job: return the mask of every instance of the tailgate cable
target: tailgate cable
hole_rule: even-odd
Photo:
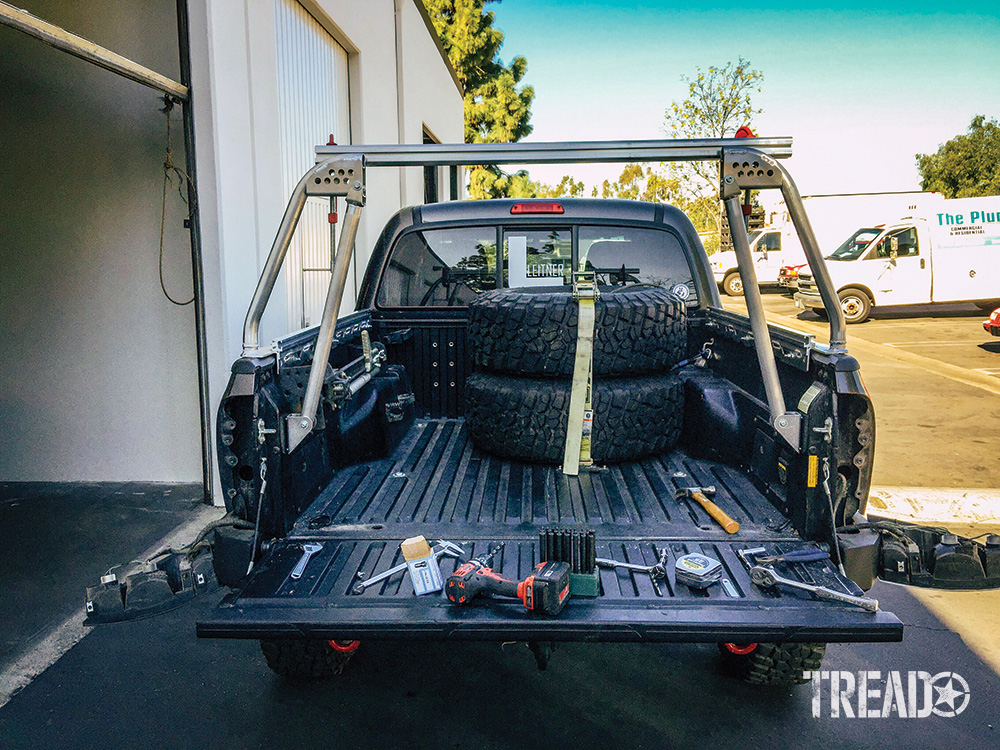
[[[846,577],[846,573],[841,556],[839,545],[838,529],[836,524],[835,509],[832,494],[829,483],[830,473],[829,458],[823,458],[823,478],[822,485],[829,504],[831,529],[833,537],[833,546],[835,553],[835,558],[839,572]]]
[[[248,575],[253,569],[262,512],[263,501],[267,482],[266,478],[267,464],[266,456],[261,456],[261,464],[260,473],[261,485],[258,494],[258,505],[250,552],[250,559],[247,571]]]

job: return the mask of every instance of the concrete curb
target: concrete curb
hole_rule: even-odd
[[[1000,489],[985,488],[979,489],[904,487],[872,487],[867,508],[867,515],[922,524],[933,525],[961,524],[966,525],[1000,525]]]

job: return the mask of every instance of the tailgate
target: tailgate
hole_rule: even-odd
[[[762,545],[770,555],[812,545],[787,540],[738,542],[656,539],[598,539],[597,556],[644,564],[656,563],[657,550],[669,549],[668,577],[655,586],[648,575],[621,570],[600,569],[600,596],[572,598],[557,618],[528,613],[518,600],[478,598],[462,608],[449,603],[442,592],[415,597],[408,575],[400,573],[357,594],[351,592],[361,570],[367,579],[401,562],[400,538],[377,538],[379,530],[369,530],[363,538],[297,537],[278,541],[246,581],[242,591],[228,595],[216,609],[197,623],[198,636],[240,638],[311,637],[327,639],[378,639],[703,642],[834,642],[901,641],[903,625],[892,613],[869,612],[853,605],[803,598],[787,590],[760,589],[753,584],[735,551]],[[701,592],[675,582],[673,563],[679,556],[695,551],[720,560],[737,596],[733,597],[718,583]],[[538,561],[537,537],[526,529],[509,529],[493,568],[506,578],[524,579]],[[780,565],[783,575],[850,593],[853,585],[841,578],[829,561]],[[322,543],[323,549],[311,558],[302,578],[294,580],[289,575],[301,556],[301,544],[312,540]],[[483,553],[495,539],[456,539],[471,556]],[[442,556],[440,564],[445,578],[457,566],[456,560]]]

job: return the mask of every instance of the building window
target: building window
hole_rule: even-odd
[[[439,185],[439,168],[434,166],[426,166],[423,168],[424,178],[424,203],[428,204],[439,202],[440,198]],[[438,141],[425,129],[423,132],[423,144],[438,143]]]

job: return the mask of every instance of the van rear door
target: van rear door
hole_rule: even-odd
[[[939,218],[932,228],[933,243],[933,302],[1000,299],[1000,223],[980,220],[961,224],[946,225],[944,218]],[[973,218],[980,218],[986,212],[971,212]]]

